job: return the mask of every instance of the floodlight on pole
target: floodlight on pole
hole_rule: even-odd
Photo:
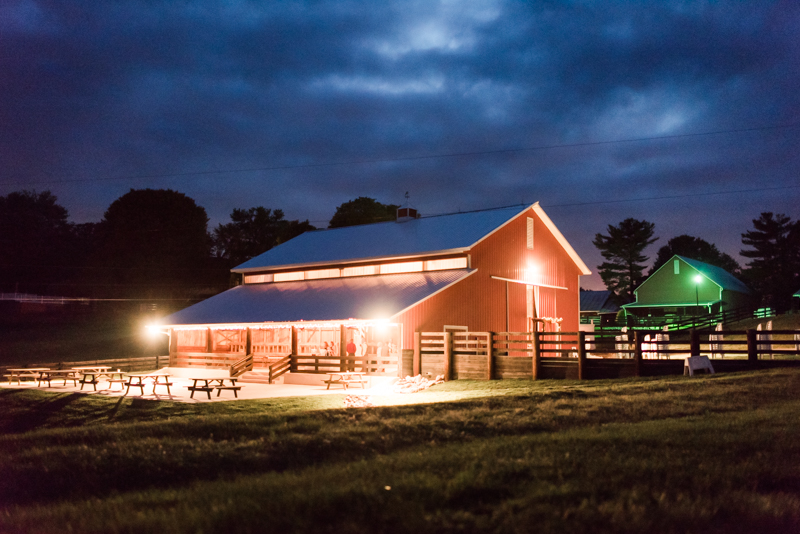
[[[698,274],[693,277],[695,283],[696,301],[696,307],[693,316],[693,328],[697,327],[696,326],[696,322],[697,314],[699,307],[699,285],[702,281],[702,276]]]

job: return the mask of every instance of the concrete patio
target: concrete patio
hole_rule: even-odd
[[[59,380],[53,380],[51,386],[43,384],[40,388],[35,380],[24,381],[20,384],[5,382],[0,383],[0,387],[12,389],[38,389],[44,391],[78,393],[108,397],[127,397],[151,400],[165,400],[188,403],[200,403],[287,397],[352,394],[357,395],[391,395],[393,379],[385,377],[369,377],[369,382],[364,389],[358,388],[347,388],[333,386],[328,390],[322,381],[327,375],[319,375],[301,380],[308,383],[261,384],[257,383],[238,383],[243,387],[238,392],[238,398],[234,397],[234,391],[211,392],[210,397],[206,392],[197,391],[191,396],[192,392],[188,388],[193,385],[193,378],[229,378],[221,372],[198,369],[173,368],[164,368],[158,371],[170,373],[169,395],[165,385],[159,383],[154,392],[151,384],[146,386],[144,395],[140,394],[140,390],[132,388],[126,396],[126,387],[119,384],[110,384],[101,378],[95,392],[92,385],[85,384],[82,391],[80,383],[76,386],[71,383],[64,384]]]

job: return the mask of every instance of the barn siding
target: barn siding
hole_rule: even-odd
[[[465,326],[472,331],[528,331],[526,285],[508,282],[509,322],[506,326],[506,282],[490,278],[494,276],[518,280],[530,279],[539,283],[569,288],[565,291],[540,287],[540,317],[563,317],[562,330],[577,331],[579,322],[579,269],[533,209],[527,209],[471,249],[471,267],[478,270],[472,275],[395,317],[394,321],[404,323],[403,348],[413,348],[413,333],[419,331],[442,331],[445,325]],[[529,217],[534,219],[534,250],[527,249],[527,221]]]

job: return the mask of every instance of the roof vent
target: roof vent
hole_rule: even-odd
[[[405,194],[406,201],[405,205],[397,209],[397,215],[396,222],[405,222],[417,219],[419,215],[416,209],[410,206],[408,199],[409,199],[409,194],[407,191]]]

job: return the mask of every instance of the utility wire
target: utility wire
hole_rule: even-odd
[[[134,180],[158,178],[173,178],[193,176],[286,170],[369,164],[376,163],[403,162],[445,158],[468,157],[521,152],[608,145],[622,143],[677,139],[726,134],[733,133],[740,133],[793,128],[800,126],[800,122],[789,124],[737,129],[733,129],[670,135],[564,144],[545,145],[505,149],[447,153],[401,157],[353,160],[338,162],[327,162],[304,164],[203,171],[126,176],[122,177],[92,178],[78,178],[62,180],[18,181],[0,182],[0,185],[31,185],[130,180]]]

